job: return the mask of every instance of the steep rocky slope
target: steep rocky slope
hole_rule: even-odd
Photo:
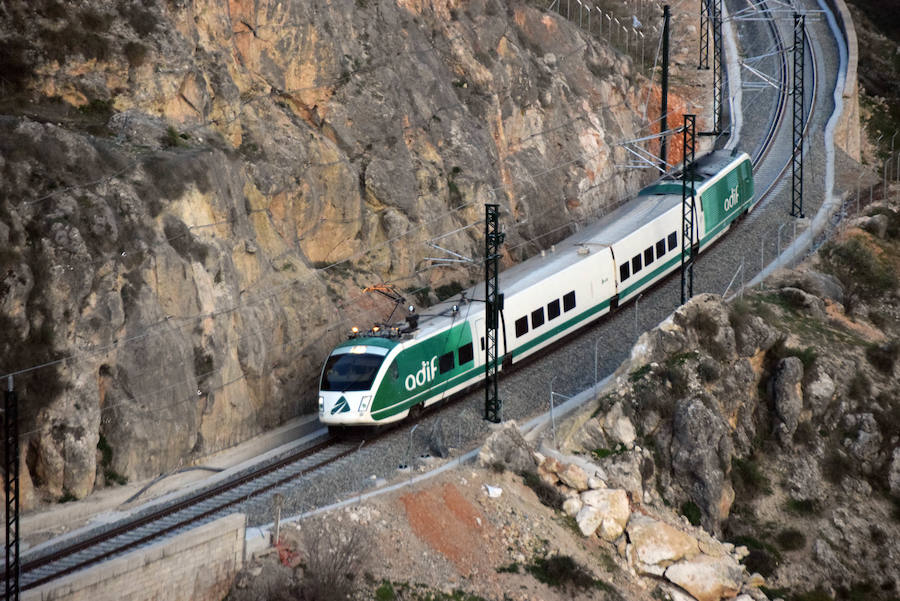
[[[727,306],[717,296],[699,296],[638,342],[629,361],[619,369],[614,389],[571,426],[568,450],[595,455],[615,486],[633,487],[645,500],[675,508],[711,533],[750,549],[744,565],[766,577],[768,596],[789,599],[897,599],[900,594],[900,556],[895,542],[900,534],[900,399],[897,395],[898,321],[898,216],[896,207],[872,207],[869,214],[822,248],[813,264],[772,277],[763,289]],[[614,436],[616,420],[626,416],[635,427],[634,449]]]
[[[631,58],[545,8],[544,3],[490,0],[287,2],[182,0],[12,1],[0,5],[0,277],[0,374],[45,365],[15,376],[23,408],[24,501],[32,504],[32,482],[44,498],[84,497],[98,484],[152,476],[245,439],[315,405],[315,380],[325,352],[353,324],[385,317],[391,307],[359,291],[365,286],[388,281],[422,304],[479,276],[467,265],[435,267],[428,258],[440,253],[426,242],[451,231],[436,244],[472,258],[480,255],[479,221],[485,201],[501,204],[511,262],[565,236],[573,223],[595,216],[636,190],[645,174],[617,167],[628,158],[618,142],[646,133],[645,102],[654,95]],[[683,25],[694,17],[686,10],[674,26],[685,41],[696,35]],[[685,44],[680,62],[690,60],[692,45]]]

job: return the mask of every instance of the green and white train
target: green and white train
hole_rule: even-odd
[[[632,299],[680,266],[682,245],[682,182],[676,177],[669,176],[642,190],[636,198],[556,246],[501,273],[499,289],[504,295],[501,328],[498,332],[498,368],[523,360]],[[357,335],[333,348],[322,370],[318,403],[320,421],[328,426],[375,425],[401,420],[413,410],[429,406],[485,378],[485,303],[467,299],[484,299],[484,284],[467,291],[460,300],[445,302],[429,309],[429,315],[407,322],[403,328]],[[701,252],[727,231],[735,219],[750,210],[755,188],[749,156],[717,150],[698,159],[694,180],[697,209],[694,238]]]

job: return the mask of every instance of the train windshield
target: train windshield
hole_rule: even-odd
[[[384,355],[361,353],[344,353],[329,356],[323,371],[320,389],[324,391],[336,391],[341,392],[370,390],[379,368],[384,360]]]

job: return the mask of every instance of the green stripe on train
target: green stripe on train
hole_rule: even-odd
[[[373,400],[371,411],[374,419],[379,414],[380,420],[402,411],[428,397],[438,393],[437,388],[460,375],[471,370],[475,362],[471,361],[462,366],[458,365],[458,352],[461,347],[472,343],[472,332],[468,322],[464,321],[427,339],[420,341],[403,350],[392,360]]]

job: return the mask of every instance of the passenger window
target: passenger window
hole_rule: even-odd
[[[654,260],[654,254],[653,247],[650,247],[645,250],[643,254],[644,258],[644,264],[649,266]]]
[[[467,363],[472,361],[474,357],[474,352],[472,343],[467,343],[469,344],[464,345],[458,349],[458,364],[461,366]]]
[[[532,330],[544,324],[544,314],[543,307],[531,312],[531,320]]]
[[[481,336],[480,341],[481,351],[484,351],[485,349],[485,338]]]
[[[630,274],[630,265],[626,262],[620,266],[620,281],[623,281],[629,278]]]
[[[656,244],[656,254],[657,258],[662,257],[666,252],[666,244],[665,239],[660,239]]]
[[[671,232],[668,237],[668,250],[671,251],[677,248],[677,236],[676,232]]]
[[[516,336],[520,337],[528,333],[528,324],[527,317],[523,317],[515,321],[515,328]]]
[[[453,351],[446,353],[439,358],[439,373],[442,374],[448,372],[454,368],[454,356]]]
[[[636,274],[642,269],[642,263],[640,253],[632,258],[631,263],[633,273]]]
[[[575,308],[576,304],[575,292],[572,291],[563,296],[563,309],[567,312]]]
[[[550,302],[547,306],[547,315],[548,321],[553,320],[561,314],[560,301],[557,299]]]

